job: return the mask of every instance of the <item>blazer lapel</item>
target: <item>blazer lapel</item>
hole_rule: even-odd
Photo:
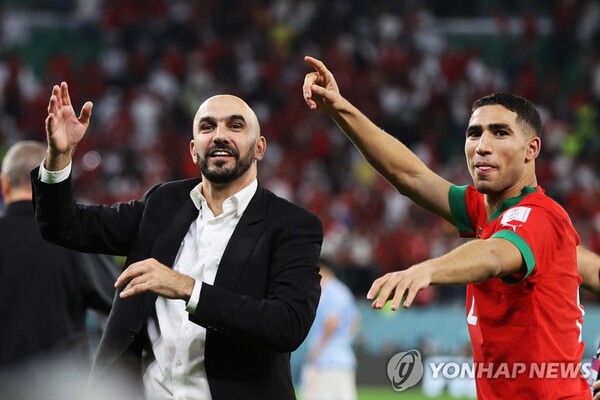
[[[152,251],[152,256],[162,263],[172,268],[179,248],[191,224],[198,215],[198,210],[189,196],[189,191],[180,193],[182,203],[181,208],[170,217],[166,222],[159,227],[162,231],[155,241]]]
[[[181,204],[181,208],[164,224],[157,228],[162,231],[161,235],[156,238],[151,251],[151,256],[167,266],[172,268],[181,243],[194,219],[197,218],[199,212],[189,196],[189,190],[185,189],[180,192]],[[148,292],[145,297],[145,315],[151,314],[158,295]]]
[[[249,204],[237,225],[227,245],[217,271],[214,284],[215,286],[228,290],[234,289],[243,271],[246,261],[261,235],[266,226],[266,214],[267,198],[266,191],[259,185],[256,193]]]

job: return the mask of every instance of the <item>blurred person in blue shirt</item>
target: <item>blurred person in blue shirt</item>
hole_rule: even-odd
[[[355,378],[356,368],[356,359],[352,344],[360,326],[360,319],[354,296],[346,285],[337,278],[328,261],[322,259],[320,273],[322,277],[321,283],[322,293],[314,323],[306,340],[307,356],[302,372],[301,383],[301,399],[306,400],[353,400],[357,398]]]

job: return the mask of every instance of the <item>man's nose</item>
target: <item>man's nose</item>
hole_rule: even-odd
[[[227,131],[227,127],[223,125],[219,124],[215,129],[215,130],[213,138],[214,141],[226,141],[228,138]]]
[[[491,150],[491,134],[484,132],[483,132],[479,138],[477,143],[476,152],[479,154],[485,154],[490,152]]]

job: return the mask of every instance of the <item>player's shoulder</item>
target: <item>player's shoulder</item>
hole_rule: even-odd
[[[518,204],[520,206],[526,206],[538,208],[545,210],[549,212],[557,213],[567,215],[567,213],[563,206],[545,192],[542,188],[538,186],[536,190],[532,191],[521,200]]]
[[[480,201],[482,202],[484,198],[484,194],[478,191],[473,185],[468,185],[458,186],[454,185],[449,194],[451,200],[455,199],[459,199],[471,205],[476,203]]]
[[[522,209],[529,209],[533,211],[535,215],[544,216],[549,219],[553,220],[562,224],[572,225],[572,223],[569,215],[562,205],[550,196],[542,189],[538,186],[535,191],[533,191],[523,198],[514,208],[519,207]]]

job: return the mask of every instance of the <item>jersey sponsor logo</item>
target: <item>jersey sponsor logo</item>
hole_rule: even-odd
[[[511,227],[516,233],[516,229],[521,226],[526,222],[531,211],[530,207],[516,207],[508,210],[503,214],[500,222],[501,226]]]

